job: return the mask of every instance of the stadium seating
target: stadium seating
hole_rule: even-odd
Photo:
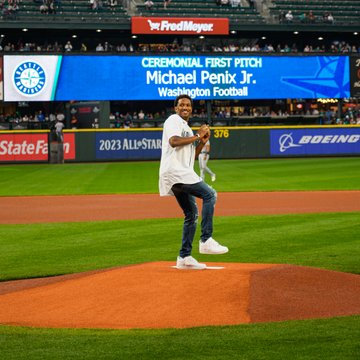
[[[19,10],[14,14],[2,14],[1,21],[9,21],[31,23],[57,23],[64,22],[98,24],[115,23],[130,24],[131,16],[161,16],[184,17],[224,17],[229,18],[232,25],[253,24],[272,24],[277,21],[281,12],[287,13],[290,9],[294,16],[293,23],[301,23],[300,15],[312,11],[316,18],[315,24],[324,24],[323,15],[325,11],[331,12],[334,17],[334,25],[355,25],[360,24],[360,0],[271,0],[270,17],[266,17],[257,10],[246,6],[232,7],[231,5],[225,6],[218,6],[214,0],[174,0],[165,10],[163,0],[153,0],[154,5],[151,10],[147,10],[142,0],[133,0],[137,7],[131,10],[131,15],[121,4],[121,0],[114,10],[110,8],[105,0],[102,10],[91,10],[88,0],[62,0],[55,14],[40,14],[40,4],[31,0],[22,0],[19,5]]]
[[[81,22],[98,23],[104,23],[130,22],[130,18],[123,6],[119,5],[112,9],[105,3],[102,9],[98,10],[93,10],[90,8],[88,0],[73,0],[61,1],[61,5],[56,8],[56,13],[52,14],[40,14],[40,4],[35,2],[32,0],[23,0],[19,5],[19,9],[16,14],[9,16],[9,20],[24,22],[72,22],[77,23]]]
[[[323,18],[324,12],[331,12],[334,18],[334,24],[339,25],[343,24],[345,25],[360,24],[360,0],[280,0],[273,0],[273,5],[271,8],[270,13],[278,18],[281,12],[287,13],[290,9],[294,17],[293,23],[301,23],[300,15],[305,13],[308,14],[310,10],[315,16],[314,24],[324,24]]]
[[[257,10],[252,8],[239,6],[240,7],[224,6],[218,6],[214,0],[197,0],[193,1],[185,0],[174,0],[165,10],[163,0],[153,0],[154,4],[152,9],[148,10],[143,3],[137,5],[139,15],[144,16],[165,16],[178,17],[220,17],[229,18],[232,23],[264,23],[265,19],[261,16]]]

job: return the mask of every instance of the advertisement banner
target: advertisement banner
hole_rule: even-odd
[[[48,133],[38,134],[18,134],[0,134],[0,162],[22,162],[41,161],[48,162],[48,149],[49,151],[48,137]],[[64,160],[75,160],[75,134],[64,134]]]
[[[96,134],[96,159],[125,159],[132,160],[155,159],[160,159],[161,153],[161,144],[162,132],[158,131],[142,131],[132,132],[104,132]]]
[[[360,154],[360,128],[354,128],[338,129],[334,128],[302,129],[279,129],[270,130],[270,149],[271,155],[283,156],[304,155],[337,155],[346,154],[350,155]]]
[[[191,56],[132,56],[110,55],[68,55],[58,59],[51,56],[5,56],[5,101],[37,101],[43,99],[61,101],[78,100],[172,100],[180,94],[186,93],[196,100],[207,99],[233,99],[338,98],[346,98],[350,97],[349,57],[345,56]],[[48,61],[52,64],[53,76],[49,76]]]
[[[350,59],[350,70],[351,90],[351,97],[360,98],[360,56],[351,56]]]
[[[163,35],[169,34],[194,35],[229,35],[229,18],[177,18],[173,17],[169,18],[155,17],[132,17],[131,22],[132,34],[140,34]]]

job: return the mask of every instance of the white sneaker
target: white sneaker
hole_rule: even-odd
[[[216,175],[214,174],[212,175],[211,176],[211,180],[213,183],[216,179]]]
[[[199,252],[202,254],[223,254],[228,252],[229,251],[227,247],[221,245],[211,237],[204,243],[201,241],[200,240],[199,248]]]
[[[181,258],[179,255],[177,258],[176,268],[181,269],[204,269],[206,268],[206,264],[200,263],[195,259],[191,256],[188,256],[184,258]]]

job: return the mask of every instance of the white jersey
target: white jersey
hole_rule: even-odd
[[[159,175],[159,188],[160,196],[168,196],[173,195],[171,188],[175,183],[192,184],[202,181],[202,180],[196,173],[194,170],[195,154],[195,143],[182,146],[172,147],[169,143],[169,139],[174,136],[187,137],[193,136],[193,132],[186,121],[176,114],[172,114],[165,122],[163,127],[162,144],[162,150]]]

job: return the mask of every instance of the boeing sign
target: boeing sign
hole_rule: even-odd
[[[270,130],[270,137],[271,155],[289,156],[296,155],[323,155],[360,154],[360,128],[353,127],[355,128],[328,128],[294,129]]]

